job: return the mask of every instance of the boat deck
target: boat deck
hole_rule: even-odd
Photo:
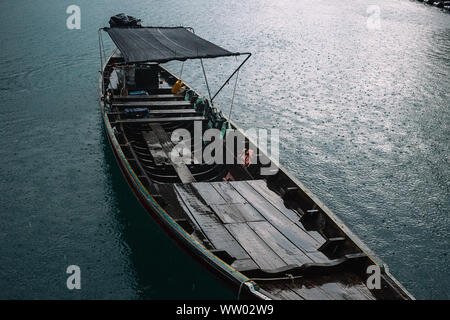
[[[367,255],[355,252],[338,257],[329,258],[323,251],[329,240],[319,232],[314,230],[306,230],[301,221],[302,214],[295,210],[287,208],[282,198],[276,193],[270,190],[265,180],[249,180],[251,181],[198,182],[160,186],[160,191],[165,199],[170,199],[169,213],[179,222],[188,222],[193,226],[192,235],[223,260],[244,274],[262,279],[293,277],[275,284],[271,281],[262,282],[260,286],[280,299],[288,295],[290,299],[308,299],[311,295],[316,299],[375,299],[370,291],[366,288],[361,279],[353,274],[348,277],[343,273],[326,277],[329,274],[344,267],[363,265]],[[327,290],[319,290],[322,284]],[[335,294],[330,294],[330,287]],[[301,280],[304,276],[307,281]]]

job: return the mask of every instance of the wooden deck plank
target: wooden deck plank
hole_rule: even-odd
[[[352,300],[374,300],[376,299],[371,292],[366,286],[363,280],[354,273],[347,272],[344,274],[341,273],[341,281],[336,282],[336,285],[340,286],[344,292],[345,299]]]
[[[170,122],[191,121],[202,121],[206,119],[202,116],[193,116],[189,117],[163,117],[135,119],[123,119],[114,121],[114,123],[153,123]]]
[[[305,300],[295,292],[290,289],[289,287],[282,283],[276,282],[278,283],[270,283],[264,284],[263,288],[274,296],[282,300]]]
[[[226,201],[209,182],[200,182],[193,184],[194,187],[205,201],[210,205],[211,204],[224,204],[228,203]]]
[[[207,238],[205,234],[203,232],[201,227],[197,221],[192,213],[191,213],[193,209],[192,206],[191,201],[186,197],[186,193],[184,189],[182,188],[177,188],[177,185],[174,185],[174,192],[177,199],[178,204],[180,208],[186,215],[192,223],[197,231],[198,232],[203,233],[203,235]]]
[[[166,205],[165,210],[170,216],[176,220],[179,219],[179,220],[191,218],[187,214],[187,211],[185,208],[180,208],[180,197],[177,193],[175,189],[173,184],[157,184],[159,185],[154,185],[152,189],[163,199]]]
[[[276,229],[272,225],[266,221],[262,221],[260,222],[249,222],[248,224],[261,239],[275,252],[288,264],[295,264],[300,266],[305,263],[309,263],[313,262],[306,254],[299,249],[286,238]]]
[[[253,270],[258,268],[258,265],[251,259],[240,259],[242,260],[237,260],[232,263],[231,266],[236,269],[242,272],[250,270]]]
[[[194,190],[192,189],[192,185],[188,184],[189,185],[176,185],[175,188],[181,200],[188,210],[190,215],[194,220],[195,223],[206,236],[210,243],[218,250],[225,250],[232,256],[239,260],[246,259],[251,259],[247,253],[222,224],[210,209],[199,199],[197,197]]]
[[[227,203],[225,204],[210,204],[210,206],[223,223],[239,223],[253,221],[265,221],[265,218],[248,203],[237,204],[231,203]]]
[[[176,163],[172,162],[172,164],[180,179],[182,183],[189,183],[195,181],[195,179],[188,167],[183,163]]]
[[[320,245],[316,240],[298,226],[294,224],[260,194],[255,190],[245,181],[232,181],[231,184],[247,201],[277,229],[288,239],[301,250],[305,252],[316,252]]]
[[[115,95],[113,97],[114,100],[140,100],[144,101],[149,100],[170,99],[174,99],[176,98],[180,99],[184,99],[184,95],[166,94],[153,94],[149,95],[129,95],[125,96]]]
[[[189,114],[193,113],[200,114],[195,109],[191,108],[187,109],[167,109],[153,110],[149,110],[149,114]]]
[[[348,294],[347,296],[346,291],[339,283],[329,282],[330,283],[325,283],[320,286],[320,289],[330,296],[332,300],[347,300],[348,298]]]
[[[234,208],[229,206],[231,205],[229,204],[210,204],[210,206],[221,221],[223,224],[232,223],[241,223],[246,222],[245,218]]]
[[[330,262],[330,259],[320,251],[317,251],[313,252],[308,252],[307,254],[310,259],[311,259],[316,263],[326,263]]]
[[[255,180],[251,181],[247,181],[255,190],[263,196],[273,205],[288,218],[294,223],[307,232],[321,245],[327,241],[319,232],[315,231],[306,231],[300,221],[300,216],[293,210],[286,207],[282,198],[277,194],[268,188],[266,182],[263,180]]]
[[[293,222],[297,222],[301,217],[291,209],[285,207],[283,199],[277,194],[268,188],[266,182],[263,180],[252,180],[246,182],[255,189],[259,193],[268,201]]]
[[[148,148],[154,160],[156,165],[160,165],[169,164],[170,162],[158,139],[154,133],[155,132],[149,131],[147,132],[143,132],[142,134],[144,138]]]
[[[249,255],[256,263],[261,269],[266,270],[270,270],[275,269],[286,266],[286,264],[256,233],[245,223],[238,223],[234,224],[228,224],[224,225],[225,227],[233,236],[246,251]]]
[[[354,274],[349,272],[345,272],[338,275],[329,275],[313,278],[300,280],[300,282],[294,285],[288,284],[291,289],[307,300],[313,299],[314,300],[374,300],[375,298],[367,287],[365,286],[360,278]]]
[[[286,283],[286,287],[287,286],[293,291],[306,300],[332,300],[332,297],[319,287],[302,284],[296,284]]]
[[[197,111],[195,109],[191,108],[189,109],[166,109],[148,110],[149,115],[150,114],[184,114],[197,113]],[[108,112],[108,115],[128,115],[128,113],[126,112]]]
[[[192,184],[188,184],[182,185],[177,184],[174,188],[181,198],[186,204],[191,212],[195,212],[197,214],[213,214],[212,210],[199,199],[194,189]]]
[[[228,181],[222,181],[220,182],[211,182],[211,184],[217,191],[223,197],[227,203],[235,203],[233,204],[240,203],[245,203],[247,202],[234,188]]]
[[[201,215],[196,213],[192,213],[197,221],[213,246],[217,249],[226,251],[233,257],[237,259],[247,259],[251,258],[244,248],[240,244],[229,232],[224,226],[218,219],[215,215]]]
[[[160,101],[157,100],[153,101],[129,101],[113,102],[112,105],[118,107],[129,107],[133,106],[140,107],[144,107],[149,106],[147,107],[156,106],[189,106],[193,104],[189,101]]]
[[[370,291],[365,285],[361,284],[356,284],[351,286],[347,286],[346,289],[351,295],[352,299],[355,300],[376,300],[376,299]]]
[[[192,174],[186,164],[180,161],[175,162],[171,160],[171,152],[174,146],[172,142],[163,128],[158,124],[151,124],[151,128],[162,147],[167,157],[180,178],[181,182],[186,183],[194,182],[196,180]]]

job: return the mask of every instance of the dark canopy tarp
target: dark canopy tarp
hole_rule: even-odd
[[[140,27],[135,28],[105,28],[109,35],[123,55],[126,63],[143,62],[165,62],[173,60],[181,60],[201,58],[212,58],[226,56],[238,55],[241,53],[233,53],[218,46],[198,36],[182,27]]]

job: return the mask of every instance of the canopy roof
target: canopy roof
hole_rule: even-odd
[[[187,59],[210,58],[241,55],[238,53],[234,53],[224,49],[194,34],[183,27],[134,27],[116,28],[105,28],[105,29],[124,57],[126,63],[147,62],[165,62],[173,60],[179,60],[183,61]]]

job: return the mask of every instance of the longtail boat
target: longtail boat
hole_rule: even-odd
[[[100,108],[109,142],[123,174],[137,198],[149,214],[170,236],[208,269],[235,289],[238,297],[244,299],[334,300],[343,299],[413,299],[412,295],[390,274],[386,265],[332,212],[299,181],[286,170],[218,108],[214,101],[217,95],[238,72],[251,54],[228,51],[200,37],[189,27],[143,27],[139,20],[122,14],[111,18],[109,27],[99,29],[101,72],[99,84]],[[244,59],[215,95],[211,95],[202,59],[242,55]],[[183,62],[188,59],[199,59],[202,66],[209,97],[201,95],[162,64],[175,60]],[[116,47],[110,56],[105,56],[102,33],[108,33]],[[209,153],[216,161],[203,161],[202,156]],[[211,138],[209,134],[214,128],[220,134]]]

